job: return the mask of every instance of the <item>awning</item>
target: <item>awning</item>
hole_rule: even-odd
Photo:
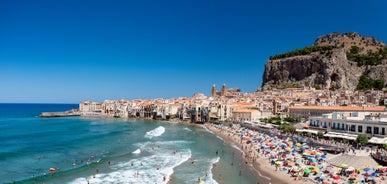
[[[315,130],[305,129],[296,129],[296,132],[303,132],[315,134],[317,135],[319,131]]]
[[[326,137],[341,138],[349,140],[355,140],[357,139],[357,135],[353,134],[343,133],[334,132],[330,132],[326,134],[323,135]]]
[[[376,144],[387,144],[387,138],[382,138],[373,137],[367,142],[371,143]]]

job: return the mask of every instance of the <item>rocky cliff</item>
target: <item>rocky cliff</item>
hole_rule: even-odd
[[[316,41],[313,46],[307,47],[282,54],[271,56],[265,65],[265,70],[263,76],[263,82],[262,86],[264,89],[275,88],[297,87],[308,86],[325,89],[340,89],[355,90],[358,84],[360,76],[363,75],[371,79],[382,79],[387,80],[387,64],[387,48],[385,44],[372,37],[362,36],[356,33],[333,33],[319,37]]]

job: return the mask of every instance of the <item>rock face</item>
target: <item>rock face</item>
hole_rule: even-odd
[[[359,48],[358,54],[376,53],[380,49],[386,48],[385,44],[371,37],[363,37],[356,33],[349,33],[341,34],[336,32],[320,37],[315,41],[314,46],[318,46],[331,45],[336,47],[328,51],[318,51],[310,53],[306,55],[300,55],[289,57],[270,59],[265,65],[265,70],[263,76],[263,82],[262,86],[264,89],[277,88],[298,87],[307,86],[316,87],[324,89],[338,89],[355,90],[361,75],[365,75],[370,78],[375,79],[383,78],[387,82],[387,72],[383,72],[387,70],[387,65],[385,61],[383,61],[382,65],[372,66],[368,65],[358,66],[358,62],[347,60],[347,53],[351,51],[352,46],[355,46]]]

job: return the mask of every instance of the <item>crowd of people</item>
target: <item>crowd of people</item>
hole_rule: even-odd
[[[249,129],[236,124],[230,126],[220,125],[209,125],[214,129],[220,133],[229,137],[234,141],[240,144],[243,150],[246,163],[253,163],[263,159],[270,164],[275,171],[285,173],[294,180],[303,181],[306,183],[319,183],[326,184],[331,183],[344,184],[367,183],[378,184],[387,183],[384,177],[387,172],[387,167],[380,166],[373,168],[365,163],[363,168],[355,168],[346,164],[335,166],[327,162],[327,154],[321,147],[312,147],[309,145],[314,145],[311,139],[307,141],[300,141],[300,136],[284,136],[278,131],[272,131],[266,132]],[[334,143],[342,146],[342,154],[351,152],[356,153],[354,148],[342,143]],[[324,142],[324,140],[319,140],[319,142]]]

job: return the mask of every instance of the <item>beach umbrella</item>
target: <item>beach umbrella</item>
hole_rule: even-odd
[[[289,147],[288,146],[285,150],[288,152],[291,152],[291,148]]]
[[[335,175],[333,178],[333,180],[337,180],[336,181],[341,179],[340,175]]]
[[[367,171],[371,170],[371,168],[367,167],[363,169],[364,171],[369,172]]]
[[[280,161],[276,161],[275,164],[278,165],[282,164],[282,162]]]
[[[345,170],[351,172],[355,170],[355,168],[353,167],[349,167]]]
[[[314,166],[311,166],[307,169],[313,170],[311,171],[318,172],[320,169],[318,167]]]
[[[341,163],[341,167],[346,168],[348,167],[348,165],[343,163],[342,165]]]
[[[311,162],[317,163],[318,161],[318,160],[314,158],[310,160],[312,161]]]
[[[296,146],[300,147],[302,145],[298,142],[297,141]]]
[[[280,146],[284,148],[286,148],[288,146],[284,143],[280,143]]]
[[[312,171],[310,169],[306,169],[305,168],[304,173],[310,173]]]
[[[384,167],[380,165],[377,166],[378,169],[382,169]]]
[[[326,155],[321,155],[321,158],[325,159],[326,157]]]

